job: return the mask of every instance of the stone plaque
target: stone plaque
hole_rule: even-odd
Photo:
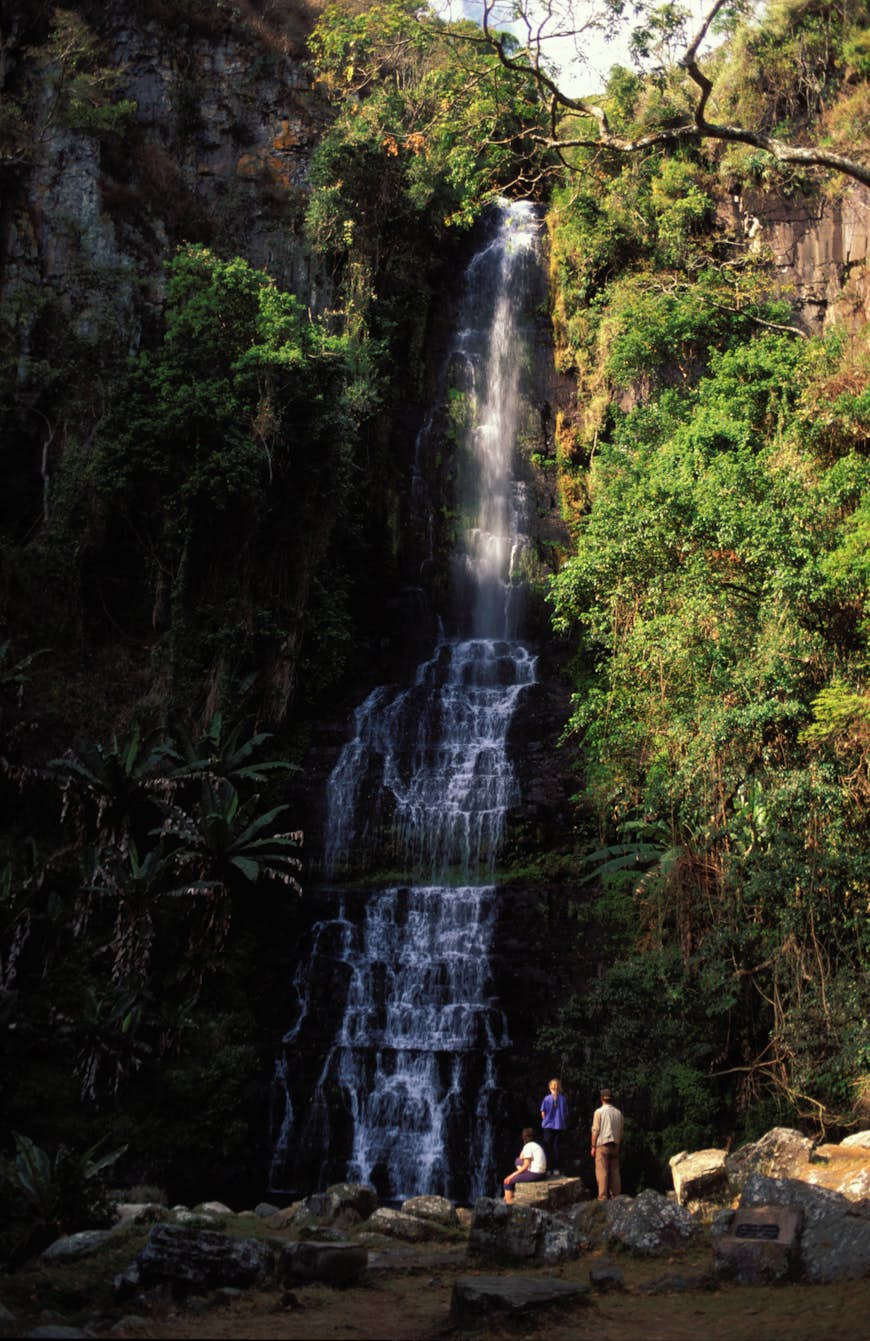
[[[727,1231],[714,1237],[714,1268],[717,1275],[731,1278],[745,1284],[762,1284],[795,1277],[799,1266],[799,1236],[803,1221],[801,1209],[795,1206],[767,1205],[738,1209],[734,1213]]]
[[[738,1238],[756,1240],[778,1240],[780,1236],[780,1225],[776,1223],[750,1223],[742,1222],[737,1224],[733,1231],[734,1235]]]

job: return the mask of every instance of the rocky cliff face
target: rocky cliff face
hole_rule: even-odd
[[[839,324],[854,332],[870,318],[870,190],[853,183],[836,196],[780,196],[747,188],[720,206],[720,220],[749,239],[753,250],[770,256],[782,295],[794,305],[797,319],[808,332],[816,333]]]
[[[284,20],[272,26],[218,4],[196,22],[182,18],[188,6],[178,6],[172,20],[159,5],[114,2],[97,10],[83,5],[60,61],[50,25],[12,13],[4,23],[3,93],[22,113],[14,135],[8,135],[3,157],[4,201],[0,231],[3,317],[18,336],[19,378],[26,381],[31,361],[48,355],[47,310],[52,309],[54,339],[62,317],[68,324],[66,334],[105,347],[107,358],[135,351],[159,315],[163,297],[162,263],[182,239],[212,244],[244,256],[316,306],[325,301],[327,290],[298,237],[309,153],[321,129],[323,112],[300,60],[306,13],[275,5]],[[115,76],[100,119],[74,104],[74,82],[83,70]],[[132,104],[112,125],[108,110]]]

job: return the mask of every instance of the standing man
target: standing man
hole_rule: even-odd
[[[621,1190],[620,1165],[620,1152],[623,1136],[624,1119],[622,1112],[613,1105],[611,1091],[605,1088],[600,1091],[601,1105],[594,1113],[591,1135],[591,1153],[594,1161],[599,1201],[620,1195]]]

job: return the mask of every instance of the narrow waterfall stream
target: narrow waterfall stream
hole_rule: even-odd
[[[503,1010],[493,994],[490,955],[498,901],[492,878],[508,812],[520,796],[507,748],[509,726],[524,690],[535,682],[535,658],[517,638],[530,526],[525,488],[515,475],[528,306],[540,290],[539,219],[530,203],[504,201],[498,206],[495,230],[468,264],[458,325],[446,365],[446,396],[460,426],[454,434],[460,520],[454,559],[455,621],[408,686],[380,686],[357,708],[352,737],[343,748],[329,780],[325,864],[332,880],[365,857],[403,875],[388,888],[342,895],[336,914],[314,927],[311,956],[294,985],[299,1007],[277,1068],[273,1192],[342,1180],[373,1182],[382,1198],[399,1199],[428,1192],[467,1202],[495,1186],[493,1140],[497,1106],[499,1053],[509,1044]],[[312,1022],[327,1015],[334,1032],[318,1073],[301,1084],[297,1059]]]

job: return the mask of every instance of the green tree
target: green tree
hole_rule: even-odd
[[[758,25],[753,7],[742,0],[712,0],[694,31],[687,30],[687,12],[672,4],[634,7],[644,18],[632,35],[635,54],[642,61],[652,58],[651,96],[645,100],[645,118],[630,128],[621,128],[612,119],[605,99],[573,96],[563,91],[548,48],[556,34],[562,42],[574,37],[580,53],[585,33],[611,31],[624,7],[609,0],[570,0],[540,9],[524,0],[513,5],[513,22],[526,37],[519,51],[513,38],[498,30],[505,23],[503,6],[496,0],[484,0],[481,36],[468,38],[496,54],[505,69],[526,81],[531,73],[539,90],[541,110],[536,128],[528,132],[532,142],[560,156],[581,146],[636,156],[654,147],[669,149],[706,141],[745,146],[761,152],[779,167],[829,170],[870,185],[870,169],[860,152],[839,152],[820,137],[812,144],[803,142],[807,114],[821,110],[828,88],[846,68],[847,52],[857,52],[869,17],[865,4],[847,7],[835,1],[809,6],[801,0],[774,0]],[[721,39],[709,55],[704,52],[705,41],[718,28]],[[744,114],[741,122],[722,119],[734,111]],[[752,85],[751,102],[738,101]]]

